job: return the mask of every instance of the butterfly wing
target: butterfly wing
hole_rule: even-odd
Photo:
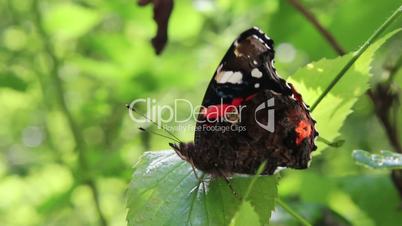
[[[264,160],[270,162],[262,174],[273,174],[278,167],[307,168],[311,153],[315,148],[314,139],[317,133],[314,128],[315,121],[311,119],[308,110],[303,103],[301,95],[294,90],[293,86],[278,76],[273,64],[274,56],[273,41],[257,28],[252,28],[243,32],[233,43],[223,58],[211,80],[202,103],[202,108],[197,121],[194,143],[190,148],[181,148],[179,152],[183,155],[197,168],[205,172],[220,176],[230,175],[232,173],[242,173],[253,174]],[[267,100],[275,98],[275,131],[267,131],[258,123],[268,120],[269,108]],[[237,110],[244,106],[244,111],[234,113],[233,106]],[[267,103],[266,107],[260,112],[261,103]],[[241,130],[236,130],[237,126]]]
[[[217,68],[214,75],[209,84],[202,103],[203,109],[201,116],[208,117],[218,117],[225,112],[217,112],[214,110],[214,114],[207,115],[213,109],[217,109],[216,106],[226,105],[231,105],[238,106],[248,98],[257,93],[258,91],[268,89],[286,95],[292,95],[292,88],[283,79],[279,77],[274,66],[274,54],[273,41],[258,28],[254,27],[243,32],[232,44]]]

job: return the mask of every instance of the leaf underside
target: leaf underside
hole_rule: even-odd
[[[229,225],[232,219],[242,203],[240,198],[246,191],[253,177],[251,176],[236,176],[229,180],[238,197],[233,194],[228,185],[223,179],[205,176],[201,184],[194,175],[190,164],[180,159],[174,151],[160,151],[158,152],[146,152],[142,157],[135,167],[134,173],[128,191],[128,200],[127,204],[128,210],[127,220],[129,225]],[[277,194],[277,176],[259,176],[246,200],[255,210],[259,217],[261,224],[267,224],[274,207],[275,201]],[[197,171],[198,175],[202,173]]]
[[[389,151],[381,151],[380,154],[372,154],[366,151],[360,150],[354,150],[352,154],[352,156],[358,164],[371,168],[378,169],[402,169],[402,155],[400,154]]]

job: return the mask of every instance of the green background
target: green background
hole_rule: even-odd
[[[311,61],[336,57],[336,53],[308,21],[286,1],[272,0],[231,1],[227,0],[177,0],[169,23],[169,42],[162,55],[156,56],[149,41],[157,31],[152,16],[152,7],[139,7],[134,0],[88,0],[64,1],[0,0],[0,225],[99,225],[98,206],[110,226],[126,225],[126,191],[134,164],[144,151],[168,149],[168,141],[163,138],[141,133],[130,119],[125,104],[137,98],[156,98],[159,104],[173,104],[174,98],[185,98],[196,105],[200,103],[212,74],[228,47],[240,32],[252,26],[258,26],[274,40],[277,51],[276,66],[281,76],[286,77]],[[355,164],[351,156],[352,149],[362,149],[372,151],[392,149],[373,111],[372,102],[363,95],[354,107],[354,113],[349,116],[342,128],[340,137],[347,141],[340,149],[329,148],[314,158],[311,169],[303,171],[289,170],[282,173],[278,194],[313,224],[326,225],[333,220],[339,225],[402,225],[402,213],[395,211],[398,204],[397,192],[391,182],[388,171],[366,169]],[[304,0],[303,3],[335,37],[347,52],[357,50],[363,43],[402,2],[395,0]],[[390,56],[401,54],[401,37],[399,33],[381,49],[373,64],[373,81],[380,80],[383,73],[382,66]],[[271,218],[271,225],[298,225],[288,214],[279,208]],[[180,131],[175,134],[184,141],[192,141],[193,131]],[[395,82],[402,85],[402,75],[400,70]],[[402,22],[400,18],[393,24],[393,28],[401,27]],[[95,190],[100,205],[95,204],[93,195]],[[180,114],[188,114],[184,107]]]

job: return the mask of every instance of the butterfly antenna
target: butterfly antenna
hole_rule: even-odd
[[[177,142],[181,143],[181,140],[178,138],[171,132],[165,128],[159,125],[159,124],[152,120],[144,114],[140,112],[139,112],[133,107],[128,104],[126,104],[126,107],[130,110],[136,113],[141,116],[155,125],[160,129],[164,131],[169,134],[173,138],[169,138],[176,141]],[[153,132],[156,134],[158,133]],[[148,131],[148,132],[152,133],[149,131]]]
[[[148,132],[148,133],[163,137],[176,142],[180,142],[180,141],[173,138],[165,135],[163,134],[162,134],[152,131],[144,129],[146,128],[140,127],[139,126],[139,130],[143,132]]]

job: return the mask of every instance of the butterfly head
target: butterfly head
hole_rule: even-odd
[[[195,148],[194,143],[188,142],[190,143],[179,142],[181,143],[168,143],[177,154],[180,158],[191,163],[192,162],[192,158],[190,157],[191,153],[193,153]]]

